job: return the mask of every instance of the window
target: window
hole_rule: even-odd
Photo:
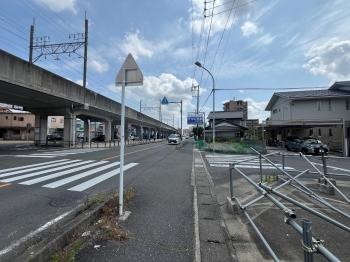
[[[17,120],[17,116],[15,116],[14,115],[13,120]]]
[[[24,121],[24,117],[20,117],[19,116],[18,121]]]
[[[56,122],[56,118],[51,118],[51,122]]]
[[[328,102],[328,110],[331,111],[331,99],[329,99]]]
[[[319,128],[318,131],[318,135],[321,136],[321,128]]]
[[[274,109],[273,112],[273,114],[276,114],[277,113],[277,109]]]
[[[313,136],[313,128],[310,128],[309,132],[309,136]]]
[[[321,111],[321,101],[317,101],[317,107],[318,111]]]
[[[6,116],[5,119],[8,120],[8,116]]]
[[[350,100],[346,100],[346,110],[350,110]]]
[[[329,137],[333,136],[332,132],[332,128],[329,128]]]

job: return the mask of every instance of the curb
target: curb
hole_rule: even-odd
[[[40,262],[49,261],[53,254],[67,246],[76,235],[80,235],[82,231],[97,219],[102,209],[110,199],[110,197],[100,204],[94,206],[86,207],[85,203],[81,204],[73,210],[70,214],[57,224],[48,228],[45,230],[37,234],[32,236],[28,239],[2,257],[0,260],[5,262],[9,261],[33,261]]]

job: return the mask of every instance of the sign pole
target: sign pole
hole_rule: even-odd
[[[125,84],[127,81],[126,76],[127,78],[127,71],[128,70],[124,69],[124,81],[122,85],[122,94],[121,121],[121,127],[120,156],[120,171],[119,192],[119,216],[122,216],[123,214],[123,178],[124,156],[125,136]]]

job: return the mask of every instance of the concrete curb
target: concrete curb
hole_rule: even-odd
[[[74,211],[57,224],[48,228],[44,231],[31,237],[7,254],[1,257],[1,261],[33,261],[40,262],[49,261],[52,255],[61,250],[69,244],[73,238],[79,235],[80,236],[85,229],[95,221],[96,221],[102,209],[111,198],[107,198],[103,203],[87,208],[85,203],[80,205],[74,209]]]

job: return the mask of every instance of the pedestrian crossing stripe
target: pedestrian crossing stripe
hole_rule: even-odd
[[[235,167],[239,168],[254,169],[259,169],[260,167],[260,163],[259,159],[253,159],[254,155],[227,155],[207,154],[206,158],[208,162],[211,167],[223,167],[228,168],[230,164],[235,164]],[[262,159],[261,164],[262,162],[262,168],[265,169],[277,169],[273,165],[267,162],[266,160]],[[285,166],[284,169],[287,170],[295,170],[294,168]],[[282,168],[282,164],[276,164],[276,166]],[[246,161],[244,162],[238,163],[241,161]]]
[[[84,160],[75,160],[64,159],[60,160],[47,162],[0,170],[0,182],[17,182],[22,185],[33,185],[46,182],[42,187],[49,188],[57,188],[72,183],[74,184],[67,190],[80,192],[92,187],[114,176],[116,176],[120,173],[119,162],[100,161],[90,160],[82,161]],[[138,165],[138,163],[129,163],[123,166],[125,171]],[[80,184],[76,184],[79,180],[83,180]]]
[[[90,149],[92,148],[87,148],[85,149],[69,149],[65,150],[45,151],[46,152],[41,151],[38,153],[34,153],[26,155],[15,155],[15,157],[28,158],[50,158],[66,156],[78,154],[88,153],[100,151],[102,150],[106,150],[108,148],[96,148]]]

